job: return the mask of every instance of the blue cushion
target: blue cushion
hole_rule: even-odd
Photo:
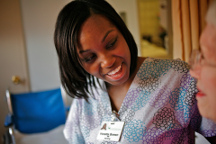
[[[66,114],[60,88],[56,89],[50,90],[45,91],[17,94],[11,94],[11,99],[13,111],[13,120],[16,129],[23,133],[34,133],[45,132],[57,127],[58,126],[65,123],[66,119]]]

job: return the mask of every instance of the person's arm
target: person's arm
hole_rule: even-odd
[[[80,112],[79,107],[80,109],[78,99],[74,99],[71,106],[67,119],[66,124],[65,122],[64,135],[66,139],[69,143],[70,144],[83,144],[85,143],[84,138],[80,129],[79,116],[82,115],[78,112]]]

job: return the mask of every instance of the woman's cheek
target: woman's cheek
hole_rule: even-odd
[[[203,88],[203,92],[204,91],[210,95],[214,95],[216,98],[216,67],[206,66],[207,67],[203,67],[201,73],[201,80],[200,82]]]

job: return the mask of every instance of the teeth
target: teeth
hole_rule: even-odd
[[[121,65],[119,66],[114,70],[107,74],[109,75],[113,75],[118,72],[121,68]]]

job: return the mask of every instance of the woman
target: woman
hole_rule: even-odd
[[[190,77],[189,73],[188,66],[185,62],[178,60],[163,60],[148,58],[137,57],[137,47],[131,34],[120,17],[112,7],[105,0],[77,0],[70,3],[65,6],[60,13],[57,20],[54,39],[57,52],[58,53],[62,84],[70,96],[78,99],[74,99],[66,124],[64,133],[69,142],[74,144],[79,143],[86,143],[90,144],[101,143],[121,143],[125,144],[130,143],[194,143],[194,130],[198,131],[204,135],[210,137],[215,136],[215,126],[211,121],[205,120],[201,120],[194,97],[196,92],[195,83],[194,79]]]
[[[201,35],[200,40],[201,52],[199,51],[194,51],[191,60],[192,69],[190,70],[190,74],[195,78],[198,80],[197,85],[199,92],[196,96],[196,98],[198,102],[198,107],[201,114],[203,116],[213,120],[216,122],[216,1],[214,0],[210,6],[207,13],[206,18],[206,22],[207,22],[206,26]]]

